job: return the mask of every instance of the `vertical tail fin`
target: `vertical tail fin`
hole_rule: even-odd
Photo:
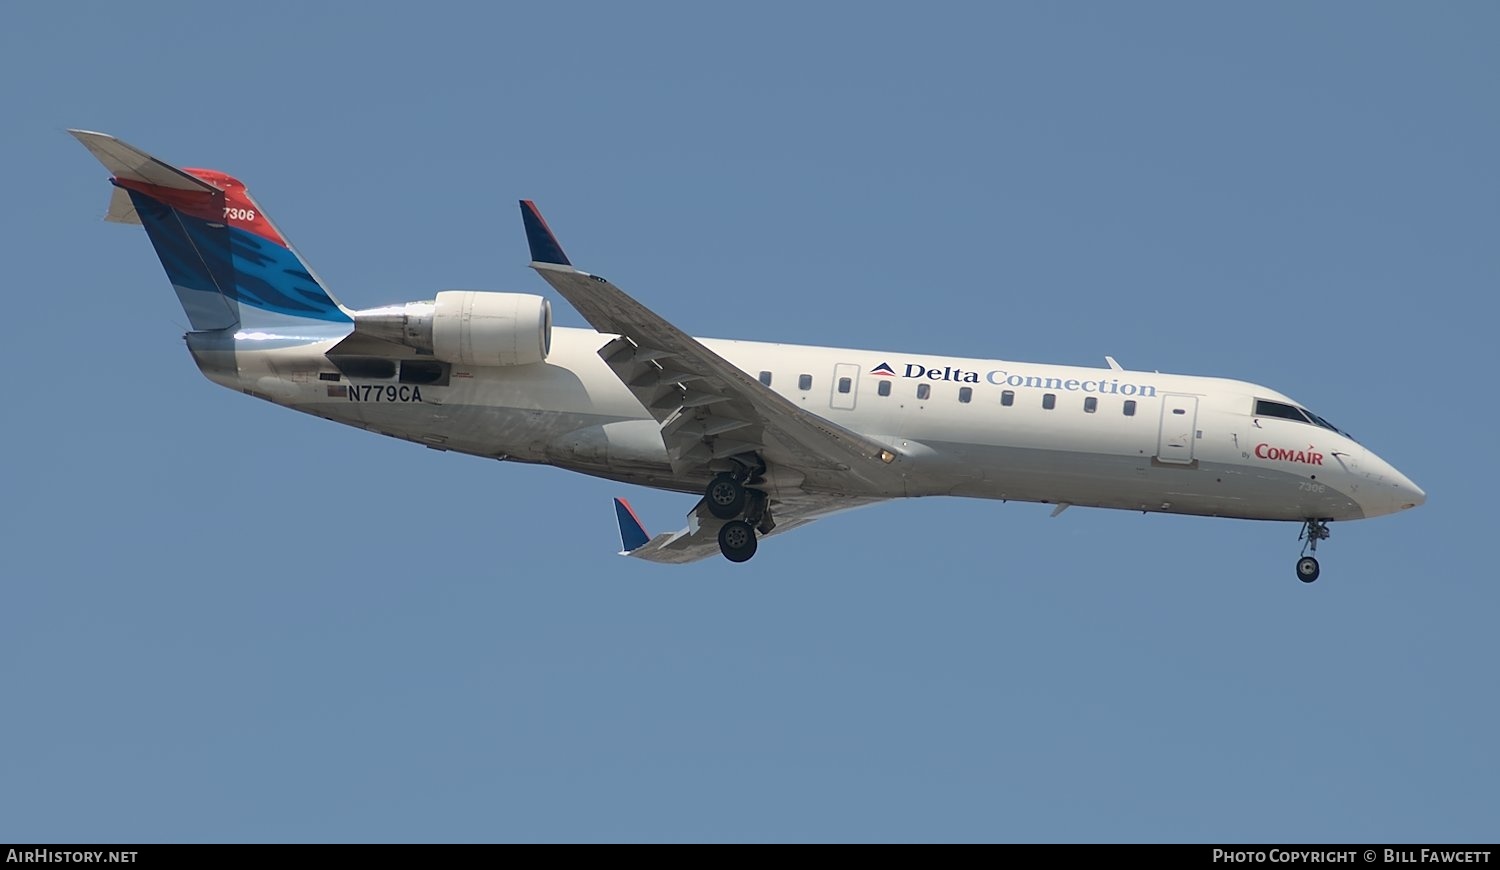
[[[116,188],[106,219],[143,224],[194,330],[219,330],[237,326],[248,331],[314,323],[349,324],[353,319],[304,263],[237,179],[216,170],[178,169],[106,134],[69,130],[111,173]]]

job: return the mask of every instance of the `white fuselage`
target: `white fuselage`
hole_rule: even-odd
[[[1423,502],[1422,491],[1386,462],[1343,434],[1311,423],[1253,415],[1256,399],[1296,404],[1276,391],[1241,381],[1205,377],[707,339],[702,343],[794,403],[888,446],[905,459],[901,491],[843,492],[857,499],[947,495],[1269,520],[1354,519],[1390,513]],[[223,385],[325,418],[445,450],[556,466],[592,475],[666,489],[699,493],[706,479],[674,476],[656,423],[596,353],[610,339],[591,330],[556,328],[546,363],[492,368],[453,366],[447,385],[402,383],[395,373],[340,372],[325,356],[330,342],[267,347],[255,341],[189,334],[189,343],[204,373]],[[776,483],[816,493],[829,484],[800,474]]]

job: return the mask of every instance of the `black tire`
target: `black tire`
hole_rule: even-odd
[[[748,496],[744,486],[727,474],[720,474],[711,481],[705,491],[705,501],[710,513],[716,518],[729,520],[739,518],[744,512]]]
[[[1300,558],[1297,563],[1296,568],[1298,579],[1305,583],[1311,583],[1317,580],[1320,574],[1320,567],[1318,561],[1314,558],[1309,556]]]
[[[740,563],[747,561],[755,554],[758,545],[755,531],[747,522],[740,520],[733,520],[724,524],[718,534],[718,543],[725,558],[732,562]]]

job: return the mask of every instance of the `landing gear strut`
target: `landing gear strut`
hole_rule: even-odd
[[[1302,557],[1297,560],[1296,571],[1298,579],[1305,583],[1311,583],[1317,580],[1320,575],[1320,566],[1314,555],[1308,555],[1309,550],[1315,554],[1317,549],[1318,542],[1329,538],[1331,534],[1326,521],[1310,519],[1305,521],[1299,540],[1303,541]]]

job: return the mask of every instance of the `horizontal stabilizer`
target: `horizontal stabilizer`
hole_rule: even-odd
[[[215,192],[219,189],[110,135],[70,128],[69,133],[79,140],[111,173],[115,178],[170,189],[195,192]]]
[[[626,500],[615,497],[614,502],[623,546],[622,555],[627,554],[645,545],[650,539],[643,525]]]

